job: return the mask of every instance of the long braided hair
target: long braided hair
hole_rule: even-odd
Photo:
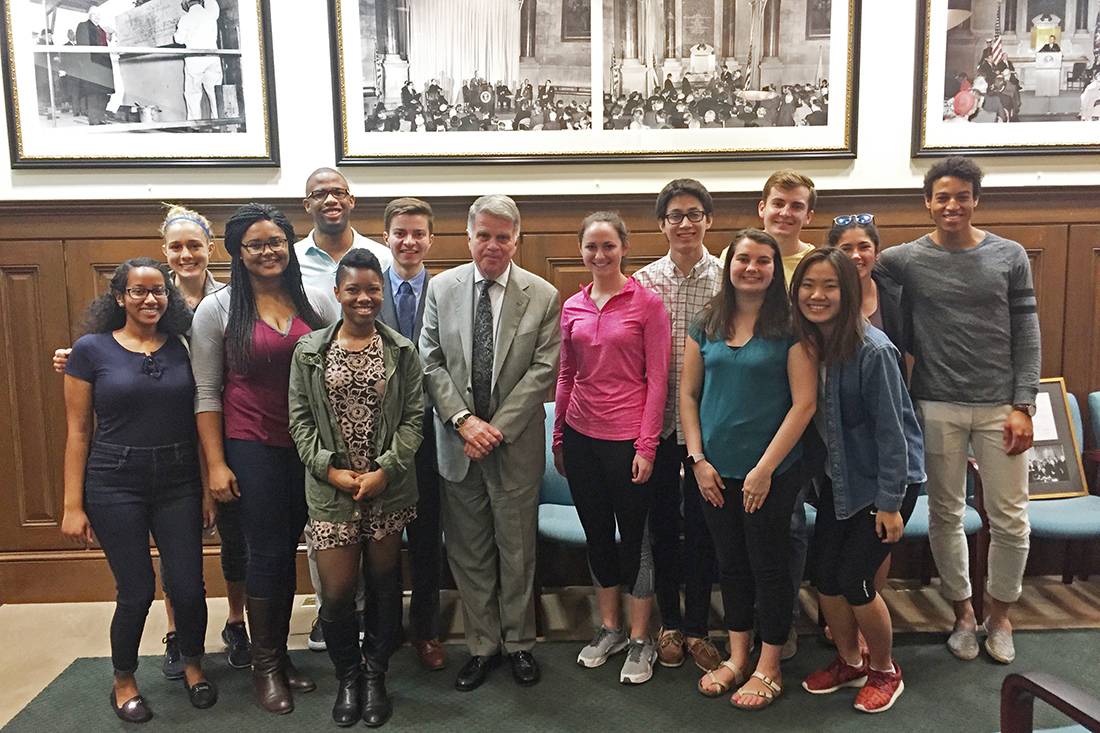
[[[314,330],[325,324],[309,302],[302,282],[300,266],[293,246],[297,239],[292,224],[280,210],[268,204],[248,203],[237,209],[225,224],[224,244],[231,257],[231,286],[229,314],[226,330],[226,357],[229,368],[241,374],[248,374],[252,351],[252,337],[255,321],[259,318],[250,276],[241,257],[241,247],[245,232],[257,221],[269,220],[283,231],[288,243],[288,264],[281,276],[283,289],[289,296],[299,316]]]

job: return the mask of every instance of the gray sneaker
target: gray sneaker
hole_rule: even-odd
[[[577,664],[589,668],[599,667],[605,663],[608,657],[621,651],[626,647],[629,641],[622,631],[614,631],[601,626],[590,643],[582,649],[577,658]]]
[[[630,640],[627,649],[627,657],[620,674],[620,682],[624,684],[641,684],[649,680],[653,673],[653,665],[657,655],[656,646],[650,638],[635,640]]]

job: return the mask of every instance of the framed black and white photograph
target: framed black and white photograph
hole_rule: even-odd
[[[653,156],[694,158],[855,157],[859,2],[841,0],[606,0],[603,8],[605,58],[603,128],[622,147]]]
[[[1026,454],[1028,469],[1029,499],[1060,498],[1086,495],[1088,491],[1081,459],[1081,447],[1072,425],[1071,411],[1063,378],[1042,378],[1036,400],[1036,413],[1033,419],[1033,444]]]
[[[1094,153],[1100,151],[1100,0],[920,0],[914,106],[913,156],[936,157],[945,155]]]
[[[855,157],[856,135],[859,0],[331,0],[337,157],[341,164],[462,162],[731,160],[804,157]]]
[[[591,0],[330,0],[330,16],[333,21],[334,90],[338,161],[344,163],[479,162],[557,156],[585,149],[592,122],[592,69],[591,42],[578,36],[590,33]],[[564,19],[567,12],[583,12],[590,17]]]
[[[276,166],[278,153],[268,0],[5,0],[0,16],[4,82],[8,100],[8,128],[12,168],[186,165]]]

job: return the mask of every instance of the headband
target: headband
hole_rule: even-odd
[[[209,227],[200,219],[196,216],[183,214],[173,217],[165,221],[163,226],[166,228],[174,222],[182,220],[191,222],[199,226],[209,239],[214,239],[213,235]]]

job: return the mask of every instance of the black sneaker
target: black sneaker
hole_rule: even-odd
[[[245,669],[250,667],[252,659],[250,642],[244,622],[232,623],[227,622],[221,633],[221,637],[226,646],[228,665],[235,669]]]
[[[165,645],[165,651],[162,666],[162,672],[165,678],[171,680],[178,680],[184,678],[184,664],[178,643],[176,632],[168,632],[162,641]]]
[[[319,622],[319,617],[315,617],[308,639],[307,644],[309,650],[317,652],[321,652],[326,651],[327,647],[324,637],[322,628]]]

